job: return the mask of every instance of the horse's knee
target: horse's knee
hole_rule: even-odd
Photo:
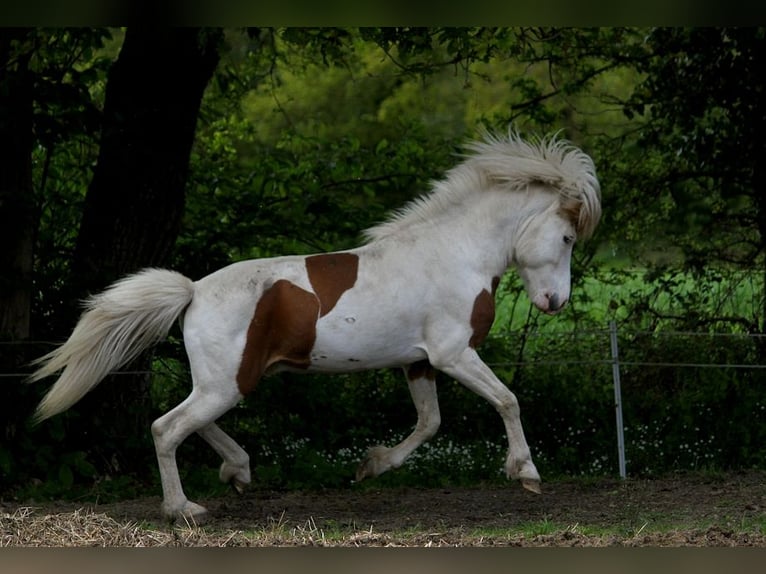
[[[520,413],[519,403],[517,398],[510,390],[500,398],[496,406],[497,411],[504,417],[518,417]]]

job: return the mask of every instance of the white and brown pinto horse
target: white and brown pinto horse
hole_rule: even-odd
[[[494,318],[494,290],[507,267],[516,267],[535,306],[547,314],[557,313],[570,297],[570,261],[575,240],[591,235],[601,214],[599,185],[592,160],[583,152],[556,137],[524,141],[513,131],[506,137],[491,135],[467,145],[468,155],[425,195],[366,232],[366,244],[344,252],[240,261],[196,281],[170,270],[148,269],[123,279],[91,299],[68,341],[37,361],[42,365],[30,378],[34,381],[64,370],[37,409],[38,422],[69,408],[108,374],[166,336],[174,321],[183,315],[182,328],[194,385],[189,397],[152,424],[164,496],[162,511],[170,518],[202,519],[205,508],[186,499],[175,462],[177,446],[195,431],[223,458],[219,477],[239,490],[251,480],[248,454],[214,422],[255,389],[262,376],[284,369],[329,373],[403,366],[417,413],[415,431],[394,447],[373,446],[357,470],[358,481],[400,466],[410,453],[436,432],[440,422],[434,369],[444,372],[490,402],[504,420],[509,447],[504,471],[532,491],[539,492],[539,477],[522,430],[517,399],[480,358],[476,349],[487,335]]]

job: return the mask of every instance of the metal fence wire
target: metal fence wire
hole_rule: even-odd
[[[583,358],[559,359],[547,357],[542,359],[538,358],[489,362],[489,367],[518,367],[568,365],[600,365],[611,370],[614,401],[614,411],[619,474],[621,478],[627,478],[621,376],[626,367],[666,367],[680,369],[690,368],[699,369],[740,369],[755,370],[766,369],[766,364],[720,361],[701,362],[689,361],[657,361],[641,359],[626,359],[621,356],[620,339],[635,340],[641,337],[664,337],[669,339],[683,337],[691,340],[697,337],[710,339],[747,338],[754,340],[766,338],[764,334],[701,332],[620,330],[615,321],[609,321],[607,329],[587,330],[579,330],[567,332],[505,332],[504,336],[532,338],[537,337],[566,337],[575,338],[587,336],[608,341],[609,355]],[[39,348],[41,355],[58,343],[48,341],[0,341],[0,347],[19,345]],[[19,370],[12,372],[0,372],[0,379],[26,379],[32,370]],[[109,374],[114,375],[150,375],[154,373],[149,370],[120,370]]]
[[[712,360],[707,362],[676,360],[625,359],[621,354],[620,340],[636,341],[642,338],[665,338],[669,340],[675,338],[693,339],[698,338],[725,340],[734,339],[766,340],[763,334],[677,331],[650,331],[620,330],[615,321],[609,321],[607,329],[566,332],[537,332],[517,334],[526,338],[539,337],[589,337],[609,341],[609,356],[567,359],[534,358],[530,360],[502,361],[489,363],[490,367],[526,367],[560,365],[602,365],[611,369],[611,375],[614,399],[614,411],[619,474],[621,478],[627,478],[626,449],[624,430],[622,387],[621,376],[626,369],[631,367],[650,368],[663,367],[681,369],[732,369],[755,370],[766,369],[766,364]]]

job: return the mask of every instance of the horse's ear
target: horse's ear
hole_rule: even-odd
[[[579,237],[584,240],[591,237],[600,218],[601,213],[600,204],[596,202],[588,201],[589,197],[585,195],[583,199],[579,199],[564,196],[561,200],[558,211],[561,216],[570,221],[575,228]]]
[[[572,198],[563,198],[560,204],[558,211],[561,216],[571,222],[579,234],[582,232],[582,225],[580,219],[582,203]]]

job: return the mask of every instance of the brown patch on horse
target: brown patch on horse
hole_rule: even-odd
[[[254,314],[249,326],[241,363],[236,377],[238,388],[243,396],[254,390],[258,382],[269,367],[277,363],[282,363],[292,367],[305,369],[310,366],[310,354],[316,340],[316,322],[319,315],[320,303],[316,295],[301,288],[286,280],[282,279],[277,281],[270,287],[264,291],[256,306]]]
[[[432,380],[434,380],[436,376],[435,370],[428,360],[422,360],[411,364],[407,367],[406,372],[408,380],[415,380],[421,378],[426,378]]]
[[[469,345],[472,349],[478,347],[486,338],[494,321],[495,315],[495,304],[494,295],[500,280],[499,276],[492,279],[492,292],[483,289],[477,296],[474,302],[470,320],[470,324],[473,330],[473,334],[469,340]]]
[[[305,261],[308,278],[320,302],[321,311],[320,316],[324,316],[332,310],[343,293],[354,286],[357,278],[359,257],[351,253],[329,253],[306,257]]]

